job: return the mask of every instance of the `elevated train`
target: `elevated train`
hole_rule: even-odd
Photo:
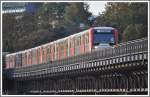
[[[93,27],[89,29],[72,35],[55,41],[49,43],[33,48],[6,55],[6,68],[18,68],[25,67],[33,65],[46,63],[48,62],[52,62],[56,60],[60,60],[69,57],[74,56],[85,53],[90,52],[94,49],[96,49],[108,47],[115,47],[118,43],[118,33],[117,29],[110,27]]]

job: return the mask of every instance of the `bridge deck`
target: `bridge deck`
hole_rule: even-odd
[[[138,40],[125,43],[119,44],[117,48],[111,48],[95,51],[81,55],[53,62],[54,63],[48,63],[27,67],[14,69],[9,71],[9,77],[14,80],[14,92],[17,94],[24,94],[22,93],[29,94],[70,94],[68,93],[75,94],[85,94],[83,93],[102,94],[113,93],[117,94],[124,93],[122,94],[142,93],[147,94],[148,88],[148,75],[147,71],[148,63],[148,42],[147,38],[143,38],[145,39],[140,39]]]

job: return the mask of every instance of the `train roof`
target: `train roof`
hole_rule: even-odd
[[[56,43],[61,41],[66,40],[70,38],[73,38],[74,36],[78,36],[83,34],[87,32],[89,29],[87,30],[85,30],[78,33],[73,34],[73,35],[68,36],[64,38],[59,39],[55,41]]]
[[[93,29],[110,29],[111,30],[115,28],[111,27],[93,27]]]

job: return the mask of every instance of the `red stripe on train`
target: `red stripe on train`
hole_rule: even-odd
[[[94,30],[95,29],[91,28],[89,33],[90,41],[90,50],[92,50],[93,46],[94,39],[93,35],[94,37]]]

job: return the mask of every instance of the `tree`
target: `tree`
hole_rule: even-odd
[[[70,7],[69,5],[66,9],[66,12],[64,16],[65,20],[65,21],[68,25],[72,24],[70,25],[79,25],[81,23],[87,24],[88,20],[88,17],[92,14],[88,12],[88,10],[89,6],[85,3],[70,3]]]
[[[65,30],[63,27],[62,23],[63,19],[63,15],[65,11],[65,5],[66,7],[68,3],[49,3],[42,6],[37,13],[33,14],[31,14],[27,12],[21,14],[20,18],[15,18],[17,17],[13,14],[3,14],[3,51],[14,52],[22,50],[27,49],[38,46],[42,44],[56,40],[56,39],[64,37],[66,34],[65,35]],[[59,22],[57,28],[54,29],[50,28],[50,22],[55,21],[58,20]],[[40,24],[42,19],[42,26],[43,27],[39,28],[39,22]],[[42,16],[40,20],[38,16]],[[44,27],[43,25],[44,23]]]
[[[16,23],[15,16],[10,14],[3,14],[3,18],[2,22],[3,24],[2,29],[3,27],[2,32],[3,37],[2,35],[3,39],[3,52],[12,51],[13,51],[13,48],[14,50],[12,43],[13,45],[13,40],[11,40],[15,38],[14,31],[15,33],[15,27]]]
[[[110,26],[113,27],[117,28],[119,31],[119,38],[120,42],[122,41],[129,40],[122,37],[125,37],[122,35],[126,35],[127,34],[123,34],[128,29],[131,29],[131,27],[135,27],[131,25],[139,25],[144,26],[140,28],[144,28],[139,37],[142,36],[142,37],[146,37],[147,30],[148,12],[148,7],[147,3],[142,2],[134,3],[122,3],[118,2],[116,3],[107,3],[106,8],[106,10],[102,13],[104,14],[99,14],[101,15],[97,17],[96,21],[96,25]],[[134,35],[133,38],[131,39],[134,39]],[[128,31],[127,33],[129,33]]]
[[[74,3],[69,3],[70,5],[66,7],[64,17],[64,24],[67,29],[68,35],[71,34],[76,33],[88,28],[89,24],[88,26],[88,17],[92,15],[91,14],[88,10],[89,7],[88,4],[84,3],[78,3],[72,2]],[[81,30],[80,25],[84,25],[84,29],[83,27]]]
[[[140,38],[142,37],[143,28],[144,29],[142,24],[131,24],[127,26],[123,33],[123,39],[124,41],[128,41]]]
[[[51,28],[53,27],[54,29],[53,25],[55,25],[59,26],[63,25],[63,20],[64,18],[65,8],[70,4],[66,3],[51,3],[53,2],[44,4],[43,5],[38,11],[37,16],[40,17],[41,20],[43,21],[41,25],[45,24],[45,22],[48,26],[46,27]]]

